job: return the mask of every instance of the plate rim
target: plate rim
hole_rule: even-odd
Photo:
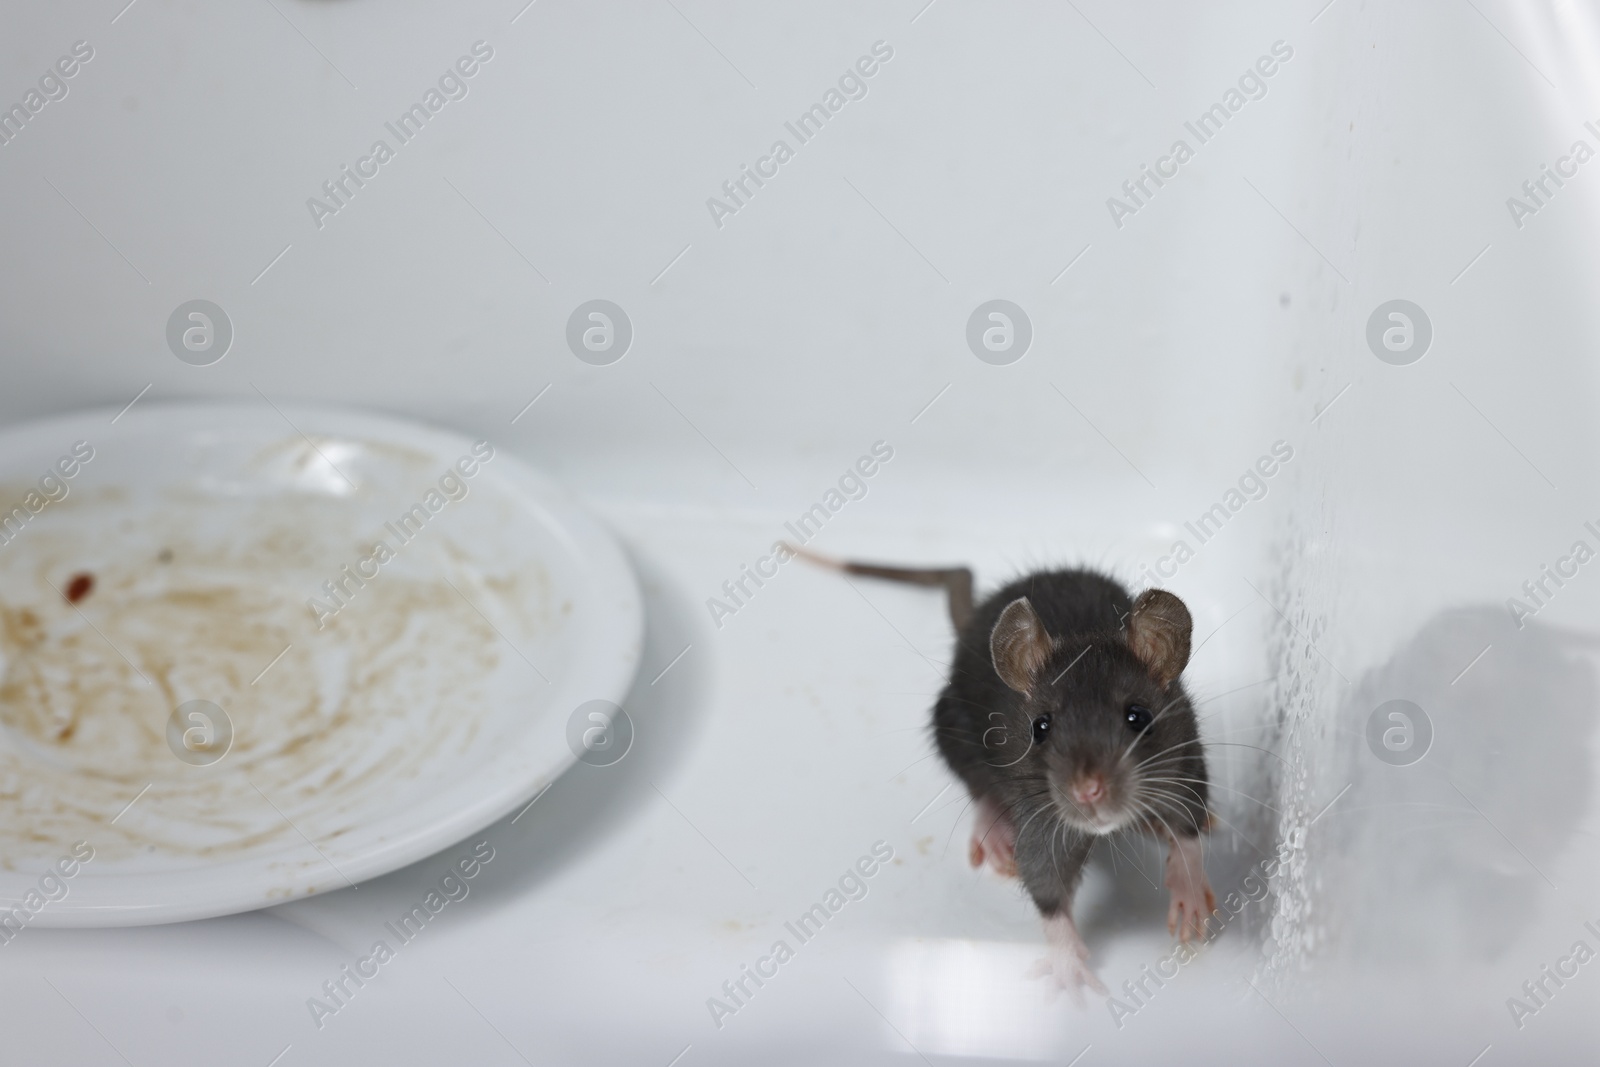
[[[193,888],[196,899],[122,903],[84,902],[76,891],[35,913],[26,926],[62,928],[133,926],[202,919],[271,907],[347,888],[420,862],[492,825],[563,775],[578,761],[562,739],[559,753],[551,742],[529,750],[539,765],[516,774],[515,751],[495,756],[474,778],[505,765],[505,782],[481,794],[475,803],[441,813],[408,834],[373,843],[352,857],[274,875],[264,869],[295,850],[291,844],[282,851],[177,870],[98,875],[89,867],[68,883],[72,889],[93,883],[96,896],[124,886],[147,891],[178,880]],[[574,690],[621,705],[640,671],[645,625],[643,598],[634,566],[613,531],[560,483],[497,442],[495,472],[539,506],[530,517],[585,553],[563,559],[585,569],[584,591],[601,607],[593,629],[615,629],[620,639],[600,652],[591,645],[551,697],[551,705]],[[61,434],[63,449],[99,419],[181,436],[201,428],[191,423],[174,428],[160,425],[162,417],[214,421],[245,412],[255,421],[271,415],[260,404],[232,398],[199,397],[156,400],[132,410],[108,406],[68,411],[0,427],[0,451],[10,468],[39,447],[53,428]],[[405,415],[341,404],[291,402],[271,405],[285,424],[285,434],[374,439],[395,443],[424,439],[426,452],[444,451],[438,445],[467,449],[477,437]],[[35,879],[49,869],[47,863],[36,872],[22,865],[0,873],[0,881]],[[21,899],[0,895],[0,908],[9,912]],[[226,888],[255,872],[252,884]]]

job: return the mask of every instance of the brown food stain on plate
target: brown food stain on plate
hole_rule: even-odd
[[[86,572],[80,572],[72,577],[68,583],[64,595],[71,604],[77,604],[93,590],[94,584],[94,576]]]
[[[0,869],[20,869],[51,860],[60,844],[86,838],[106,860],[142,854],[166,867],[304,846],[301,832],[325,844],[375,819],[369,800],[376,793],[417,804],[435,787],[438,756],[468,752],[489,714],[483,685],[507,651],[489,618],[512,617],[523,631],[546,631],[552,621],[549,580],[541,566],[462,574],[453,558],[465,554],[440,531],[433,554],[408,545],[401,566],[384,566],[321,631],[305,601],[379,530],[368,513],[352,519],[349,502],[305,493],[222,501],[187,489],[155,509],[118,492],[74,492],[74,521],[0,553]],[[168,719],[179,704],[198,698],[221,706],[233,728],[232,746],[218,763],[200,768],[181,763],[168,745]],[[151,787],[127,815],[117,815],[147,784]],[[464,604],[446,576],[477,603]],[[126,538],[106,536],[107,529],[133,530]]]

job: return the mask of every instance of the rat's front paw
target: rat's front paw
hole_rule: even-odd
[[[1176,934],[1182,942],[1206,940],[1205,919],[1215,911],[1216,903],[1214,894],[1208,883],[1201,860],[1200,844],[1197,838],[1185,839],[1174,839],[1167,862],[1165,882],[1171,893],[1168,920],[1169,933]]]
[[[969,848],[969,859],[972,866],[979,867],[987,859],[991,867],[1003,877],[1016,877],[1018,872],[1015,859],[1015,829],[1007,813],[991,798],[979,800]]]
[[[1169,933],[1175,933],[1183,943],[1192,940],[1206,941],[1205,920],[1217,908],[1213,891],[1202,881],[1199,887],[1187,887],[1181,891],[1175,888],[1171,892],[1168,920]]]

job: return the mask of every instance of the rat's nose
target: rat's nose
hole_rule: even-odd
[[[1075,802],[1082,805],[1094,805],[1103,800],[1108,792],[1104,777],[1098,773],[1081,774],[1074,780],[1070,792]]]

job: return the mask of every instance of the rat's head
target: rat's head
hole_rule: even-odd
[[[1192,769],[1199,761],[1197,726],[1181,687],[1175,684],[1189,658],[1192,623],[1188,610],[1177,597],[1163,590],[1148,590],[1137,599],[1123,633],[1060,637],[1049,634],[1026,596],[1006,606],[990,635],[991,656],[999,677],[1022,697],[1018,717],[997,762],[1011,768],[1011,774],[1037,776],[1062,821],[1083,831],[1106,835],[1144,817],[1153,825],[1191,821],[1205,806],[1205,786]]]

